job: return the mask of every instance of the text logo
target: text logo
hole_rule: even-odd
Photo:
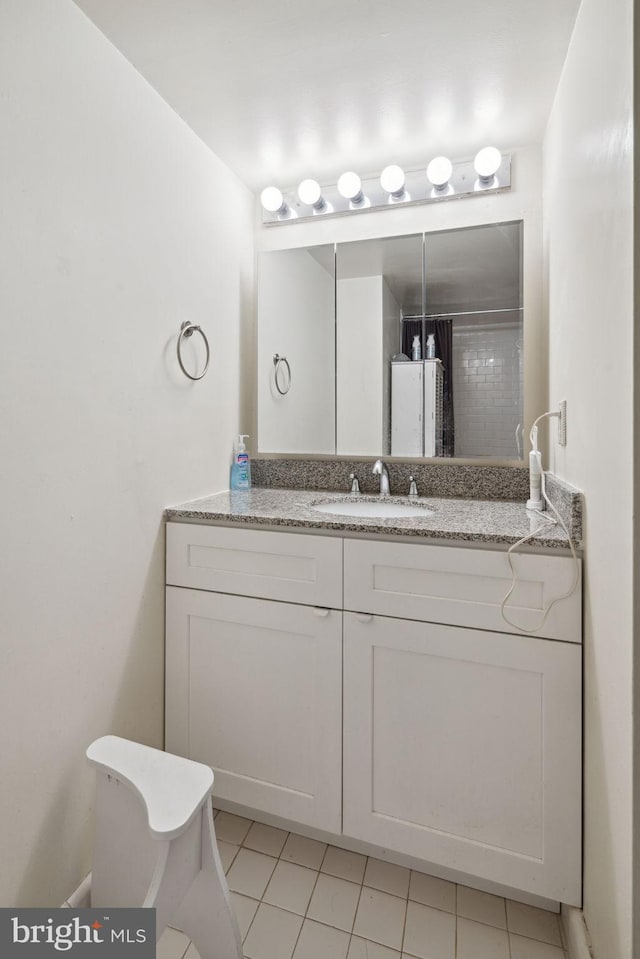
[[[3,908],[0,912],[0,956],[4,959],[43,959],[47,957],[65,955],[78,959],[155,959],[155,910],[116,908],[106,910],[92,909],[17,909]]]

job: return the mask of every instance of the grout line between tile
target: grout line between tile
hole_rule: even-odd
[[[508,929],[507,932],[509,936],[516,936],[527,939],[527,940],[555,947],[560,949],[565,952],[567,951],[562,943],[559,947],[556,943],[552,943],[545,939],[540,939],[524,933]]]
[[[360,888],[357,901],[351,928],[350,936],[348,946],[348,950],[349,950],[354,933],[355,924],[359,908],[363,890],[364,884],[360,882]],[[366,857],[365,865],[365,869],[363,873],[363,878],[366,871],[366,869],[369,857]]]
[[[407,892],[407,899],[405,905],[405,910],[403,926],[401,939],[400,952],[401,957],[404,950],[404,946],[406,934],[406,930],[408,911],[408,905],[409,901]]]
[[[244,941],[245,942],[256,916],[260,905],[263,900],[260,900],[252,918],[247,929],[245,935],[241,939],[241,945],[244,947]],[[243,949],[244,954],[244,948]],[[246,897],[249,898],[251,897]]]
[[[298,934],[296,938],[293,949],[291,953],[291,959],[293,959],[302,931],[305,921],[305,917],[303,917]]]
[[[328,851],[329,846],[327,845],[318,868],[316,871],[316,877],[305,911],[297,938],[291,955],[293,959],[305,922],[308,917],[308,912],[320,875],[320,870]]]
[[[330,844],[327,844],[319,866],[318,868],[318,872],[319,874],[321,870],[328,853],[329,847],[330,849]]]
[[[460,915],[456,912],[456,918],[466,919],[466,920],[478,923],[482,925],[488,926],[490,928],[497,929],[509,933],[508,928],[499,926],[481,919],[464,916]],[[533,940],[536,941],[545,941],[543,940]],[[519,932],[514,934],[519,935]],[[436,908],[435,906],[430,908]],[[525,938],[531,938],[530,936]]]

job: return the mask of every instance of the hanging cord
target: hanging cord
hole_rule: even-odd
[[[578,586],[580,574],[580,567],[578,557],[572,539],[566,526],[559,513],[547,495],[545,475],[541,469],[541,491],[543,500],[555,515],[555,519],[545,516],[540,511],[540,519],[545,521],[535,529],[512,545],[507,552],[507,557],[511,571],[512,579],[510,587],[502,601],[500,611],[503,619],[511,626],[523,632],[532,633],[539,631],[543,626],[552,608],[559,602],[569,597]],[[534,627],[524,627],[509,619],[505,611],[505,607],[515,588],[517,580],[517,575],[513,564],[512,555],[520,546],[537,535],[546,527],[560,525],[567,536],[574,563],[574,578],[571,587],[564,593],[554,599],[543,611],[542,620]],[[537,425],[543,418],[561,415],[556,411],[550,411],[537,418],[532,427],[530,434],[533,451],[537,454],[538,462],[541,468],[541,455],[537,448]]]

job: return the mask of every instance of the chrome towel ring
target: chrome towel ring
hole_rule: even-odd
[[[276,353],[273,357],[274,368],[274,380],[276,389],[280,395],[286,395],[289,391],[291,387],[291,369],[287,358]],[[280,371],[281,365],[286,366],[287,379],[283,389],[279,382],[278,375]]]
[[[188,321],[184,321],[181,326],[181,330],[177,342],[177,356],[179,365],[185,376],[192,380],[196,381],[202,379],[208,370],[210,359],[210,350],[208,341],[206,335],[199,325],[192,324]],[[204,369],[199,375],[193,375],[187,371],[183,363],[181,353],[181,349],[183,337],[189,338],[195,332],[199,332],[204,342],[206,353],[206,357]]]

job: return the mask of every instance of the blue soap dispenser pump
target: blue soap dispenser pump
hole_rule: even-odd
[[[250,461],[244,440],[249,438],[249,434],[240,434],[235,447],[233,463],[231,470],[231,490],[248,490],[251,486]]]

